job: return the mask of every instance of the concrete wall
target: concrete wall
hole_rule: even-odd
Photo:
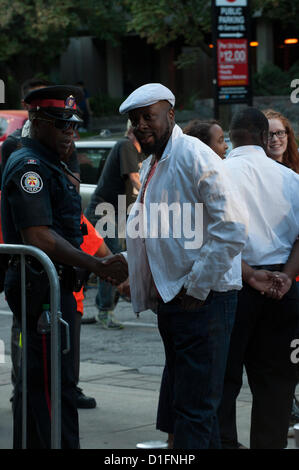
[[[106,54],[107,88],[107,92],[110,97],[115,98],[122,97],[124,93],[123,88],[123,79],[122,56],[122,50],[121,46],[113,46],[108,42],[106,42]]]
[[[71,38],[68,48],[62,55],[60,59],[59,69],[60,81],[62,83],[74,84],[78,81],[83,81],[88,91],[92,95],[106,87],[106,78],[105,53],[95,46],[92,37],[81,37],[79,38]]]
[[[274,62],[274,47],[273,28],[271,23],[261,19],[257,19],[256,30],[256,38],[259,43],[256,53],[257,53],[256,57],[256,61],[257,71],[258,72],[262,69],[264,65]]]
[[[183,80],[183,92],[185,96],[189,98],[193,96],[200,97],[205,97],[213,95],[213,86],[212,82],[213,78],[213,59],[207,55],[204,51],[198,48],[193,48],[183,48],[183,52],[188,54],[188,52],[192,54],[194,52],[198,54],[198,58],[197,62],[193,65],[182,70]]]

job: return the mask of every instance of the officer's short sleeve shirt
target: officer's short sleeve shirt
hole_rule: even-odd
[[[4,243],[22,243],[20,230],[36,226],[48,226],[76,247],[79,248],[83,240],[80,228],[81,210],[81,199],[74,186],[66,176],[60,166],[58,157],[32,139],[22,139],[23,147],[11,156],[4,171],[4,181],[2,185],[1,212]]]
[[[8,197],[12,213],[13,220],[17,231],[32,226],[51,226],[53,221],[52,214],[50,190],[50,171],[37,159],[25,157],[23,162],[15,169],[10,178]]]

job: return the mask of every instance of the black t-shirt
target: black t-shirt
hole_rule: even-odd
[[[129,173],[135,173],[139,171],[139,167],[140,157],[132,142],[127,137],[117,142],[108,155],[105,165],[99,180],[96,189],[86,210],[86,216],[93,222],[96,206],[101,202],[106,202],[113,205],[117,214],[118,211],[118,195],[126,195],[126,180],[128,177]]]

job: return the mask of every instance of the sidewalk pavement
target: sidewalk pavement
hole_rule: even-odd
[[[141,374],[136,370],[113,364],[98,364],[86,362],[81,362],[81,384],[86,395],[94,396],[98,404],[95,409],[79,410],[80,434],[81,449],[135,449],[138,442],[157,440],[165,441],[167,436],[163,433],[155,429],[155,421],[160,382],[160,375]],[[12,449],[12,411],[9,399],[11,395],[10,370],[11,366],[9,357],[5,356],[6,362],[0,365],[0,449]],[[249,427],[251,399],[247,384],[244,384],[237,405],[237,414],[240,442],[247,446],[249,445]],[[295,449],[294,439],[290,438],[288,449]]]
[[[94,409],[79,409],[80,443],[81,449],[136,449],[136,444],[145,441],[166,441],[168,435],[156,430],[155,424],[161,377],[163,370],[162,366],[135,368],[114,363],[109,364],[106,357],[106,363],[93,362],[88,359],[82,361],[80,365],[80,381],[79,385],[87,396],[93,396],[96,400],[98,406]],[[9,355],[4,355],[5,363],[0,362],[0,449],[12,449],[12,412],[10,400],[12,390],[11,381],[11,360]],[[237,403],[237,416],[239,440],[244,446],[249,446],[249,429],[251,406],[251,395],[245,373],[244,382]],[[151,311],[143,312],[141,319],[136,321],[130,304],[123,302],[119,302],[116,316],[123,323],[137,330],[141,327],[155,327],[156,317]],[[84,316],[93,317],[95,312],[94,301],[94,294],[91,290],[86,296],[84,303]],[[291,450],[295,448],[294,439],[290,438],[288,446]],[[88,333],[84,341],[93,341]],[[299,395],[299,387],[296,394]]]

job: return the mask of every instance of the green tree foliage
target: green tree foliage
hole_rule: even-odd
[[[182,38],[185,44],[191,46],[200,46],[204,51],[210,55],[211,51],[205,41],[205,34],[211,32],[211,2],[206,0],[157,0],[153,2],[146,0],[124,0],[131,13],[131,19],[128,23],[128,31],[134,31],[141,37],[146,38],[148,42],[153,44],[159,49],[178,38]],[[188,62],[192,63],[196,58],[196,51],[192,54],[188,54],[188,57],[181,57],[179,63],[185,66]]]
[[[282,26],[298,26],[299,4],[299,0],[253,0],[253,11],[257,11],[261,12],[262,16],[271,20],[275,20],[279,21]]]
[[[268,64],[264,66],[260,72],[256,73],[253,77],[253,84],[254,94],[257,96],[268,96],[266,95],[275,96],[285,96],[290,94],[290,84],[292,80],[298,78],[299,74],[299,60],[287,71],[283,71],[277,66],[273,64]]]
[[[123,0],[131,12],[131,19],[128,23],[128,31],[134,31],[149,42],[160,48],[179,38],[183,38],[185,44],[191,46],[197,46],[202,49],[209,55],[211,55],[211,50],[209,50],[205,41],[205,35],[211,32],[212,27],[211,0],[156,0],[152,1],[144,0]],[[297,25],[299,14],[299,0],[252,0],[252,15],[258,13],[258,15],[271,20],[277,20],[284,26],[293,25]],[[199,52],[194,51],[192,54],[182,55],[178,58],[177,65],[180,67],[190,64],[195,61]]]
[[[44,64],[50,62],[56,57],[62,47],[65,46],[65,37],[77,29],[79,25],[79,18],[72,4],[71,0],[60,1],[56,0],[50,2],[43,0],[0,0],[0,60],[3,65],[3,63],[17,74],[19,70],[15,70],[24,62],[33,66],[34,62],[42,69]],[[20,67],[21,74],[23,67]]]
[[[117,44],[123,35],[126,34],[126,26],[128,19],[128,14],[124,0],[81,0],[78,3],[82,4],[82,23],[88,33],[97,37],[111,42]]]
[[[68,39],[72,36],[77,36],[85,34],[92,35],[115,42],[125,32],[125,16],[123,12],[122,2],[115,0],[17,0],[0,0],[0,68],[6,75],[10,74],[22,81],[27,69],[46,73],[49,67],[54,60],[59,57],[68,44]]]
[[[179,67],[195,63],[200,48],[208,54],[212,54],[206,43],[206,37],[211,31],[211,0],[70,0],[0,0],[0,74],[3,79],[10,76],[19,83],[29,74],[46,74],[53,63],[65,49],[71,36],[90,35],[116,43],[128,32],[133,32],[159,48],[179,39],[182,44],[191,46],[189,53],[179,57],[178,61]],[[252,13],[258,11],[261,15],[272,20],[279,20],[282,25],[296,25],[299,14],[299,0],[252,0]]]

